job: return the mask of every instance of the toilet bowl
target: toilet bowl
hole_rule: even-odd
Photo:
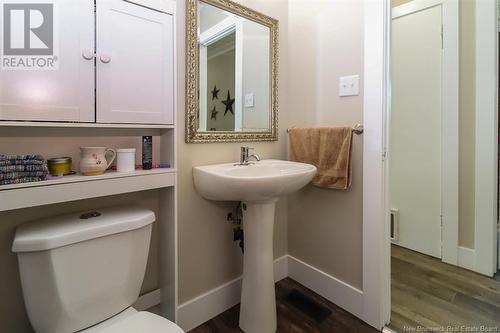
[[[137,311],[130,306],[138,299],[146,268],[152,227],[155,217],[154,212],[143,208],[129,207],[116,207],[59,216],[20,226],[16,231],[12,250],[17,253],[23,294],[28,316],[36,333],[70,333],[74,332],[97,333],[179,333],[183,332],[178,326],[163,317],[147,312]]]

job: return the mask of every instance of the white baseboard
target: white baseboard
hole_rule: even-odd
[[[363,316],[363,292],[360,290],[322,271],[292,256],[288,256],[288,265],[289,277],[330,301],[340,307],[360,318]]]
[[[133,309],[134,308],[139,311],[144,311],[153,307],[159,304],[160,304],[160,288],[140,296],[137,300],[133,305]]]
[[[239,303],[241,294],[241,277],[222,285],[180,305],[178,308],[178,318],[177,323],[183,330],[187,332],[193,329]]]
[[[356,288],[292,256],[286,255],[274,260],[274,277],[276,282],[289,277],[358,317],[362,317],[363,303],[363,292]],[[237,278],[182,304],[178,308],[178,317],[177,324],[187,332],[195,328],[239,303],[241,295],[241,277]],[[140,296],[133,306],[137,311],[143,311],[160,304],[160,290],[158,289]],[[464,260],[468,260],[470,253],[464,250]]]
[[[288,277],[289,276],[289,272],[288,255],[286,255],[279,258],[274,261],[274,276],[275,282],[277,282]]]
[[[476,254],[474,249],[472,249],[464,247],[459,247],[458,250],[458,266],[464,268],[471,270],[475,270],[476,258]]]
[[[182,304],[178,308],[178,318],[177,323],[183,330],[187,332],[195,328],[223,312],[239,303],[241,295],[241,277],[239,277]],[[274,269],[275,281],[278,281],[288,276],[288,257],[286,255],[275,260],[274,265]]]

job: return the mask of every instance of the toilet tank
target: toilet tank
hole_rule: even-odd
[[[93,212],[83,212],[59,216],[20,226],[16,231],[12,250],[17,253],[24,300],[31,324],[37,333],[64,333],[75,332],[94,325],[115,315],[133,304],[139,295],[146,268],[152,225],[155,219],[155,212],[142,208],[129,206],[100,209]]]

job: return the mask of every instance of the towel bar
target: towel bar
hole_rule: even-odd
[[[358,135],[359,135],[363,133],[364,129],[363,125],[359,124],[356,124],[356,125],[352,127],[352,132]],[[287,129],[287,133],[289,133],[290,129],[294,128],[296,127],[292,127]]]

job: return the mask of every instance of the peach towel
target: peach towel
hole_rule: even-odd
[[[292,128],[289,130],[290,150],[290,160],[315,165],[318,170],[316,176],[312,179],[312,184],[319,187],[325,188],[345,190],[349,188],[351,184],[351,160],[352,138],[352,127],[323,127],[321,128]]]

